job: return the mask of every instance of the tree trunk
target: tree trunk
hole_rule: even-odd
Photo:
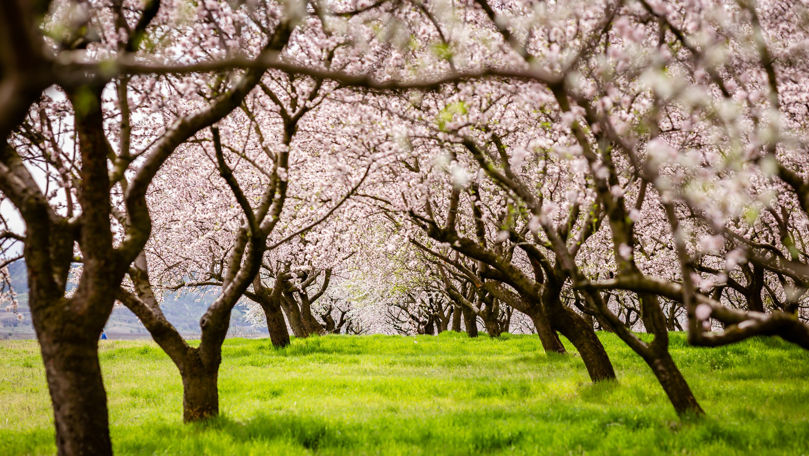
[[[669,335],[666,329],[666,319],[659,302],[659,298],[654,295],[639,294],[641,305],[641,318],[646,328],[654,334],[654,339],[648,346],[646,353],[639,353],[652,370],[669,398],[678,415],[683,415],[687,413],[702,414],[704,413],[693,395],[692,391],[673,360],[668,350],[669,342]]]
[[[764,286],[764,268],[754,265],[752,273],[751,282],[749,286],[749,292],[747,298],[749,310],[764,313],[765,311],[762,295],[762,291]]]
[[[461,331],[461,324],[462,312],[460,306],[454,304],[453,308],[451,328],[452,331],[459,332]]]
[[[672,302],[670,305],[670,311],[666,318],[666,329],[669,331],[673,331],[677,330],[676,323],[676,314],[678,303]]]
[[[586,323],[595,329],[596,320],[595,319],[592,314],[586,314],[586,313],[582,316]]]
[[[678,415],[684,415],[689,413],[699,415],[705,414],[698,403],[685,379],[671,357],[667,350],[660,353],[654,353],[653,358],[646,359],[647,363],[652,369],[656,377],[660,383],[675,409]]]
[[[295,301],[288,297],[284,297],[281,301],[282,308],[286,316],[295,337],[301,338],[305,338],[309,335],[303,323],[299,309]]]
[[[311,303],[307,300],[301,300],[300,311],[301,317],[303,324],[306,329],[307,334],[312,335],[322,335],[326,333],[323,327],[314,317],[311,312]]]
[[[541,295],[542,310],[547,317],[551,327],[557,330],[569,340],[579,352],[593,382],[604,380],[614,380],[616,376],[609,357],[591,325],[580,316],[570,309],[562,305],[558,295],[562,288],[557,285],[552,290],[550,282],[545,285],[549,288]]]
[[[281,308],[280,303],[274,302],[262,303],[262,305],[265,315],[268,329],[271,341],[274,347],[280,348],[288,346],[290,343],[290,338],[288,330]]]
[[[489,337],[496,338],[500,336],[501,332],[501,328],[494,310],[490,309],[488,311],[482,312],[483,316],[484,325],[486,330]]]
[[[339,334],[340,329],[337,325],[330,313],[327,313],[322,316],[325,324],[325,329],[327,333]]]
[[[427,335],[435,335],[435,330],[434,319],[431,317],[429,317],[426,324],[424,328],[424,334]]]
[[[212,352],[208,350],[208,357],[211,361],[206,367],[199,352],[206,342],[206,332],[219,325],[221,333],[226,334],[229,313],[219,318],[206,319],[207,315],[202,318],[207,324],[202,326],[202,339],[199,347],[192,347],[187,344],[177,330],[163,315],[148,282],[145,263],[137,264],[145,258],[140,256],[136,263],[136,272],[131,275],[140,299],[124,291],[119,292],[118,299],[138,317],[158,344],[170,358],[180,373],[183,385],[183,418],[185,422],[198,421],[218,415],[218,393],[217,384],[218,370],[221,359],[220,345]],[[261,299],[259,303],[264,307]],[[225,320],[224,326],[221,320]],[[224,335],[220,338],[224,340]]]
[[[50,332],[44,333],[37,331],[46,372],[46,376],[53,407],[57,449],[59,455],[112,455],[108,426],[108,414],[106,397],[98,357],[98,334],[70,338],[70,340],[56,340]]]
[[[449,313],[445,314],[443,309],[439,312],[437,316],[438,324],[438,329],[437,333],[439,334],[449,329],[449,327],[452,315],[452,307],[449,307]]]
[[[552,311],[551,323],[561,334],[568,338],[579,352],[593,382],[604,380],[614,380],[616,376],[608,355],[592,327],[585,322],[582,318],[568,309],[561,307]]]
[[[26,242],[25,250],[31,314],[44,366],[53,412],[57,453],[61,455],[112,455],[112,450],[109,432],[107,400],[98,355],[98,341],[106,321],[110,314],[114,300],[112,293],[95,292],[96,301],[90,312],[84,315],[77,315],[71,306],[77,302],[87,305],[87,296],[92,290],[88,286],[82,295],[78,290],[72,299],[65,298],[63,293],[71,258],[63,255],[72,251],[72,241],[56,234],[49,238],[51,251],[49,267],[43,267],[42,256]],[[58,282],[57,287],[44,285],[43,270],[50,269]],[[100,301],[109,298],[107,302]]]
[[[596,322],[599,324],[600,330],[606,332],[610,333],[614,333],[615,332],[611,326],[604,317],[597,313],[594,317]]]
[[[290,342],[289,334],[281,308],[282,294],[282,288],[276,287],[271,290],[265,287],[262,283],[260,274],[257,274],[253,281],[254,296],[250,296],[252,300],[260,305],[265,315],[268,330],[272,344],[278,348],[288,346]]]
[[[511,327],[511,322],[513,314],[514,308],[504,308],[500,307],[504,314],[502,318],[498,318],[498,322],[501,334],[505,332],[506,333],[510,331]]]
[[[218,391],[217,383],[218,377],[218,368],[207,369],[197,360],[190,360],[185,363],[181,372],[183,387],[183,422],[190,422],[199,421],[214,417],[219,414]]]
[[[473,311],[467,307],[463,307],[462,310],[466,331],[469,337],[478,337],[477,317]]]
[[[565,348],[555,331],[551,327],[546,317],[538,311],[532,313],[528,314],[534,324],[543,347],[546,353],[567,353]]]

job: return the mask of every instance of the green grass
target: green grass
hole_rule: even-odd
[[[719,349],[688,348],[680,334],[673,335],[672,352],[708,416],[700,421],[680,421],[647,367],[613,335],[601,335],[614,364],[620,381],[592,385],[578,356],[543,355],[538,337],[505,335],[497,340],[446,333],[438,337],[332,336],[295,340],[289,348],[275,351],[267,340],[227,340],[220,376],[221,417],[205,424],[183,425],[181,378],[172,364],[154,343],[143,341],[102,341],[101,359],[108,395],[113,446],[118,454],[256,455],[273,454],[471,454],[488,453],[547,454],[706,454],[809,454],[809,353],[774,339],[755,340]],[[35,341],[1,341],[0,346],[0,455],[55,453],[49,398]]]

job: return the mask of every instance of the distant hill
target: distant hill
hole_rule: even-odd
[[[213,287],[208,293],[201,294],[184,292],[168,293],[164,295],[164,299],[161,307],[166,317],[184,336],[195,338],[199,336],[199,320],[217,296]],[[9,338],[33,338],[34,334],[28,301],[28,290],[25,263],[21,260],[10,265],[11,283],[18,296],[18,312],[23,315],[23,320],[19,321],[14,314],[5,311],[6,303],[0,304],[0,339]],[[149,333],[133,313],[121,305],[116,305],[107,323],[105,331],[110,338],[149,338]],[[268,334],[265,327],[260,328],[252,325],[244,318],[247,307],[241,303],[233,309],[228,337],[260,337]]]

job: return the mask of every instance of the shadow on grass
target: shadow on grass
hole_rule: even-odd
[[[447,414],[438,422],[434,420],[414,421],[410,419],[372,420],[368,422],[334,421],[320,417],[285,414],[276,415],[260,414],[245,420],[238,420],[225,416],[189,425],[176,425],[156,424],[133,429],[125,435],[138,434],[138,438],[117,438],[117,452],[124,454],[151,454],[171,452],[179,454],[192,454],[195,448],[211,448],[213,442],[224,448],[234,441],[244,448],[254,447],[296,448],[304,452],[351,453],[363,453],[417,448],[430,453],[458,454],[487,453],[517,446],[526,436],[526,429],[513,429],[491,422],[487,412]],[[167,441],[173,442],[171,447],[165,446]]]
[[[336,426],[321,418],[296,415],[258,415],[245,421],[239,421],[223,416],[207,422],[193,425],[202,430],[214,429],[218,432],[225,432],[235,439],[241,441],[281,439],[310,450],[316,450],[326,444],[331,447],[336,442],[345,441],[345,433],[340,431],[341,426]]]
[[[607,405],[611,403],[613,397],[618,391],[620,387],[620,383],[616,380],[603,380],[598,382],[583,384],[578,391],[580,397],[584,402],[603,404]]]

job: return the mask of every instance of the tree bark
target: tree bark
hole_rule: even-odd
[[[501,332],[500,324],[497,320],[497,316],[493,310],[490,310],[486,312],[481,312],[484,314],[483,317],[484,325],[488,335],[492,338],[496,338],[500,336]]]
[[[477,318],[474,312],[470,309],[464,306],[462,311],[463,315],[465,328],[467,333],[469,337],[478,337]]]
[[[754,264],[751,275],[751,281],[749,287],[750,290],[747,297],[749,310],[764,313],[765,311],[762,295],[762,291],[764,286],[764,269]]]
[[[678,415],[692,414],[701,415],[705,413],[698,403],[685,379],[671,357],[667,350],[660,353],[654,353],[654,357],[646,360],[660,383]]]
[[[689,386],[668,351],[669,343],[669,336],[666,326],[666,318],[660,306],[659,299],[656,295],[638,294],[641,305],[641,318],[646,328],[654,334],[654,339],[648,346],[646,353],[639,353],[644,359],[652,370],[669,398],[678,415],[683,415],[687,413],[704,414],[704,412],[696,400]]]
[[[304,325],[301,315],[300,310],[294,300],[295,299],[285,296],[281,300],[281,306],[286,316],[293,333],[295,337],[302,338],[306,338],[309,334]]]
[[[560,285],[561,281],[550,282],[546,283],[547,290],[541,295],[541,300],[543,313],[547,316],[551,327],[556,329],[570,341],[578,351],[593,382],[604,380],[614,380],[616,376],[609,357],[591,325],[569,308],[563,306],[559,299]]]
[[[71,337],[66,340],[55,339],[50,331],[38,334],[53,408],[57,450],[59,455],[111,455],[112,451],[108,428],[108,415],[106,393],[103,385],[97,350],[98,335],[90,334],[85,337]]]
[[[278,347],[279,348],[288,346],[290,343],[290,338],[288,330],[281,308],[280,303],[269,302],[260,304],[265,314],[268,329],[271,341],[274,347]]]
[[[277,286],[271,290],[265,287],[262,283],[260,274],[257,274],[253,281],[253,287],[254,293],[249,295],[250,299],[259,304],[264,312],[271,341],[273,345],[278,348],[288,346],[290,342],[289,334],[281,308],[282,294],[282,289]]]
[[[26,239],[25,252],[31,314],[42,357],[53,410],[57,453],[61,455],[112,455],[112,450],[109,433],[107,401],[98,356],[98,340],[107,319],[111,313],[114,301],[113,294],[103,291],[108,284],[98,278],[102,268],[96,265],[94,270],[85,269],[80,280],[81,286],[70,299],[64,297],[64,290],[70,266],[72,243],[65,226],[57,224],[50,227],[47,245],[37,246]],[[82,308],[90,310],[81,316],[76,310]],[[29,227],[29,237],[39,234]]]
[[[426,324],[424,328],[424,334],[427,335],[435,335],[436,331],[435,330],[434,320],[432,317],[428,317],[427,323]]]
[[[579,316],[569,309],[560,307],[551,313],[551,324],[563,335],[568,338],[578,351],[593,382],[604,380],[614,380],[616,376],[610,359],[592,327]]]
[[[217,416],[219,412],[218,391],[218,366],[212,369],[206,369],[200,361],[188,359],[182,367],[181,372],[183,387],[183,418],[184,422],[200,421]]]
[[[461,307],[457,305],[453,305],[453,310],[451,328],[452,331],[459,332],[461,331],[461,324],[462,314]]]
[[[547,353],[566,353],[566,349],[559,338],[556,332],[551,327],[546,317],[538,311],[528,314],[532,321],[536,329],[544,350]]]
[[[326,332],[322,325],[313,317],[311,310],[311,302],[305,298],[301,298],[300,313],[302,322],[308,335],[324,335]]]

